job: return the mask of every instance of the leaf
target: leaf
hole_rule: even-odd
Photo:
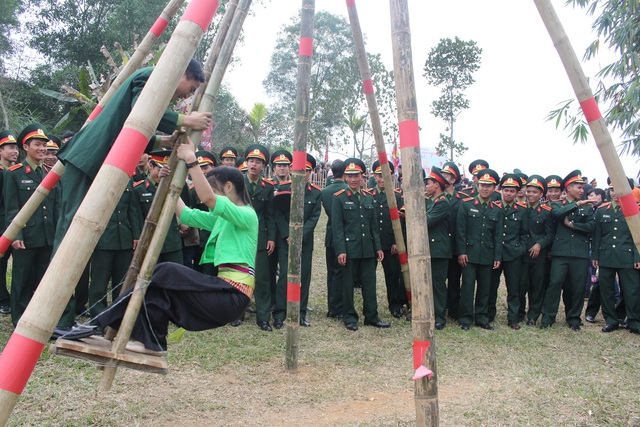
[[[72,103],[78,102],[78,100],[74,98],[65,96],[65,94],[55,91],[47,89],[39,88],[38,87],[39,92],[45,95],[56,99],[63,102],[74,102]]]
[[[89,78],[88,71],[84,68],[83,67],[80,71],[79,76],[79,91],[84,95],[87,97],[91,97],[91,94],[89,86]]]

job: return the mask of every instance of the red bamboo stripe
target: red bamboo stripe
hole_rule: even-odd
[[[623,213],[625,217],[630,217],[638,214],[640,211],[634,196],[633,193],[627,194],[629,195],[619,197],[619,203]]]
[[[123,128],[116,140],[112,148],[104,162],[105,165],[110,165],[118,168],[122,170],[130,176],[132,176],[138,163],[140,157],[148,144],[148,139],[145,135],[138,131],[130,128]]]
[[[305,171],[306,169],[306,161],[307,157],[306,152],[300,151],[294,151],[293,155],[292,170],[300,170]]]
[[[406,291],[406,292],[407,299],[410,305],[412,302],[412,295],[411,290],[407,290],[409,291]]]
[[[373,94],[374,92],[374,87],[373,83],[371,79],[363,81],[363,88],[365,95]]]
[[[3,235],[1,236],[0,237],[0,254],[5,255],[12,243],[12,240],[9,239]]]
[[[287,286],[287,302],[300,302],[301,296],[301,288],[300,284],[292,283],[288,283]]]
[[[399,219],[400,218],[398,209],[396,206],[395,208],[391,208],[389,209],[390,215],[391,220],[394,221]]]
[[[299,56],[307,56],[311,57],[313,52],[313,38],[305,37],[301,37],[300,41],[299,50]]]
[[[403,264],[403,265],[408,263],[408,257],[406,252],[404,253],[399,253],[398,255],[400,263]]]
[[[420,147],[418,122],[414,120],[407,120],[399,123],[400,145],[401,149],[405,148],[409,148]]]
[[[430,346],[430,341],[422,341],[414,340],[413,345],[413,358],[414,370],[418,369],[423,363],[424,358],[427,351]]]
[[[181,21],[185,20],[193,22],[201,27],[204,33],[206,31],[217,10],[219,4],[218,0],[192,0],[189,4],[182,17]]]
[[[352,7],[356,7],[355,0],[346,0],[346,4],[348,8]]]
[[[388,163],[388,160],[386,152],[380,152],[382,153],[378,153],[378,158],[381,165]]]
[[[59,175],[54,172],[50,171],[45,177],[41,183],[40,185],[47,190],[50,191],[53,189],[59,180],[60,179],[60,175]]]
[[[103,108],[102,106],[98,105],[93,109],[88,119],[90,121],[92,121],[102,112]]]
[[[21,394],[28,381],[43,350],[44,344],[13,332],[0,357],[0,389],[8,391],[17,394]]]
[[[602,116],[596,101],[594,97],[591,98],[579,103],[583,112],[588,123],[590,123],[599,119],[603,117]]]
[[[168,24],[168,22],[165,18],[161,17],[158,17],[158,18],[149,31],[150,33],[159,38],[166,28]]]

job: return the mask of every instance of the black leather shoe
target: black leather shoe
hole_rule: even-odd
[[[570,329],[575,332],[577,332],[581,330],[581,329],[580,325],[570,325]]]
[[[273,327],[276,329],[281,329],[284,325],[284,321],[280,319],[275,319],[273,323]]]
[[[494,327],[489,324],[491,323],[486,323],[484,324],[480,323],[476,323],[476,327],[477,326],[485,330],[487,330],[491,331],[495,329]]]
[[[596,323],[596,321],[594,317],[594,316],[587,315],[586,317],[585,315],[585,320],[590,323]]]
[[[349,324],[345,324],[345,326],[348,330],[352,331],[356,331],[358,330],[358,326],[357,323],[347,323]]]
[[[526,323],[527,326],[535,326],[536,322],[532,319],[528,319]]]
[[[239,318],[235,320],[230,323],[231,326],[236,327],[240,326],[243,322],[243,320]]]
[[[8,305],[4,305],[0,306],[0,314],[11,314],[11,307]]]
[[[443,330],[445,326],[443,323],[437,322],[435,324],[435,329],[438,330]]]
[[[403,313],[399,310],[395,310],[391,313],[394,318],[401,318],[403,315]]]
[[[470,325],[468,324],[461,324],[461,329],[465,331],[469,331],[470,329]]]
[[[76,325],[72,327],[57,327],[52,334],[51,339],[54,340],[60,338],[71,340],[79,340],[83,338],[89,337],[95,333],[95,327],[86,326],[80,325]]]
[[[262,322],[257,322],[258,327],[263,331],[271,332],[272,330],[272,329],[268,321],[260,321]]]
[[[607,333],[612,332],[619,329],[619,326],[616,324],[606,324],[601,330],[601,332]]]
[[[368,326],[372,326],[378,328],[388,328],[392,325],[389,324],[391,323],[380,321],[381,320],[374,322],[369,321],[365,321],[364,324]]]
[[[508,325],[511,329],[516,330],[520,330],[521,328],[519,324],[520,323],[514,322],[508,322]]]
[[[299,321],[300,326],[306,327],[310,327],[312,325],[304,318],[300,318],[300,323]]]
[[[541,324],[540,329],[550,329],[551,327],[551,325],[549,324]]]
[[[342,319],[343,315],[339,313],[336,313],[328,312],[327,315],[328,318],[337,319]]]

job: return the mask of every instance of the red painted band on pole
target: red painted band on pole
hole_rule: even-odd
[[[598,106],[597,102],[594,97],[591,98],[579,103],[583,112],[588,123],[590,123],[599,119],[603,117],[602,116]]]
[[[201,27],[204,33],[207,30],[217,10],[219,4],[218,0],[192,0],[189,4],[182,17],[181,21],[185,20],[193,22]]]
[[[158,17],[158,18],[153,25],[149,31],[150,33],[159,38],[166,28],[168,24],[168,22],[165,18],[161,17]]]
[[[0,357],[0,389],[8,391],[17,394],[21,394],[29,379],[44,348],[44,344],[13,332]]]
[[[424,357],[427,351],[430,346],[430,341],[421,341],[415,340],[413,343],[413,358],[414,370],[419,368],[423,363]]]
[[[313,52],[313,38],[305,37],[301,37],[300,41],[299,50],[299,56],[307,56],[311,57]]]
[[[399,253],[398,256],[401,264],[403,264],[403,265],[408,263],[408,257],[406,252],[404,253]]]
[[[294,151],[293,155],[292,170],[300,170],[305,171],[306,169],[306,161],[307,157],[306,152],[300,151]]]
[[[400,218],[398,208],[396,207],[392,208],[389,208],[390,216],[391,220],[394,221],[399,219]],[[406,256],[406,253],[405,254]]]
[[[52,171],[50,171],[45,177],[41,183],[40,185],[47,190],[50,191],[53,189],[59,180],[61,176]]]
[[[356,6],[355,1],[356,0],[346,0],[346,4],[348,8],[354,7]]]
[[[103,164],[113,166],[122,170],[130,176],[132,176],[138,163],[139,159],[149,142],[147,137],[140,132],[131,128],[123,128],[117,138]]]
[[[638,214],[640,211],[634,196],[633,193],[627,194],[629,195],[619,197],[619,204],[625,217],[630,217]]]
[[[373,94],[374,92],[374,87],[373,83],[371,79],[363,81],[363,88],[365,95]]]
[[[378,157],[380,164],[380,165],[387,164],[388,162],[387,153],[385,152],[380,152],[378,153]]]
[[[400,149],[407,148],[420,147],[419,134],[419,129],[418,122],[414,120],[407,120],[399,123],[400,145]]]
[[[0,237],[0,254],[5,255],[12,243],[12,240],[9,239],[3,235],[1,236]]]
[[[98,105],[96,105],[96,106],[93,110],[88,118],[89,121],[92,121],[102,112],[103,108],[102,106]]]
[[[292,283],[288,283],[287,286],[287,302],[300,302],[301,296],[301,288],[300,284]]]
[[[407,299],[410,305],[412,302],[412,294],[410,290],[406,292]]]

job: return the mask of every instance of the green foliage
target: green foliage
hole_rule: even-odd
[[[239,152],[243,152],[245,148],[254,142],[253,136],[248,135],[246,131],[246,121],[247,113],[242,109],[233,95],[223,85],[216,99],[212,111],[212,117],[215,126],[212,133],[213,145],[213,152],[219,152],[225,145],[231,145],[237,148]]]
[[[462,111],[469,108],[469,100],[464,96],[463,91],[475,82],[473,75],[480,67],[482,50],[477,45],[475,41],[464,41],[455,36],[455,40],[441,39],[437,46],[431,50],[425,63],[423,75],[431,85],[441,87],[441,96],[433,101],[431,113],[436,117],[445,121],[449,135],[440,134],[440,139],[436,151],[441,155],[449,154],[449,160],[454,161],[455,157],[462,155],[467,149],[463,143],[455,140],[453,130],[457,118]]]
[[[11,53],[13,49],[12,42],[10,38],[12,29],[13,30],[19,27],[18,15],[24,10],[23,0],[2,0],[0,3],[0,27],[2,30],[0,33],[0,56],[1,56],[7,53]],[[0,71],[2,71],[2,65],[0,61]]]
[[[255,103],[252,109],[246,117],[249,124],[249,129],[256,143],[258,143],[261,132],[261,127],[267,114],[267,110],[265,104],[261,103]]]

